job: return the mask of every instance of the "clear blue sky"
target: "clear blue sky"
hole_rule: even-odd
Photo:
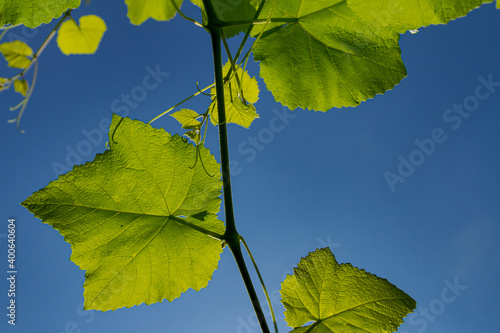
[[[234,165],[233,181],[236,219],[241,233],[250,245],[270,290],[277,292],[284,277],[308,251],[329,245],[340,263],[345,261],[391,281],[417,300],[418,307],[398,332],[425,332],[498,332],[499,284],[500,186],[500,13],[491,3],[446,26],[434,26],[401,37],[401,44],[408,75],[395,89],[356,108],[333,110],[326,113],[297,111],[277,129],[275,118],[287,113],[259,81],[262,90],[257,109],[261,117],[248,130],[232,125],[229,130],[230,152]],[[94,332],[203,332],[242,333],[258,332],[252,309],[232,257],[227,248],[208,288],[196,293],[191,290],[175,301],[108,312],[81,312],[84,275],[69,259],[70,247],[56,231],[33,216],[18,203],[57,177],[53,167],[86,162],[105,149],[106,136],[99,138],[100,124],[119,108],[131,117],[146,121],[196,91],[196,81],[203,87],[213,82],[209,34],[178,17],[167,23],[149,21],[138,28],[129,24],[123,2],[92,1],[92,5],[73,12],[76,18],[93,12],[106,20],[108,29],[96,56],[63,56],[53,41],[40,58],[38,83],[21,124],[26,133],[21,135],[7,120],[12,117],[7,108],[20,100],[11,91],[0,94],[1,157],[0,290],[0,331],[29,333]],[[7,219],[12,217],[17,220],[17,327],[7,325]],[[148,67],[168,73],[147,96],[140,95]],[[37,29],[36,35],[23,34],[35,50],[53,25]],[[176,121],[166,116],[155,124],[171,132],[181,131]],[[209,128],[207,146],[218,156],[216,127]],[[398,167],[405,182],[387,183],[385,173],[398,174]],[[281,332],[288,332],[279,303],[275,305]],[[208,101],[201,97],[187,106],[202,111]],[[413,170],[400,166],[402,158],[418,164]],[[12,74],[1,59],[2,77]],[[258,64],[249,64],[251,75],[258,75]],[[194,7],[186,3],[185,12],[196,16]],[[121,96],[134,93],[136,97],[127,103]],[[486,87],[483,80],[498,82]],[[23,37],[22,28],[12,31]],[[91,142],[84,133],[93,133]]]

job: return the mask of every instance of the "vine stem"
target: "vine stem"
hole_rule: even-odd
[[[33,57],[30,63],[19,75],[19,76],[23,76],[26,72],[28,72],[34,63],[43,52],[52,39],[55,35],[58,29],[66,18],[72,16],[70,16],[72,9],[68,9],[63,16],[52,30],[51,32],[36,52]]]
[[[224,235],[225,240],[234,257],[248,293],[261,328],[263,333],[270,333],[265,317],[243,257],[240,242],[240,236],[236,229],[232,198],[230,171],[227,130],[224,96],[224,86],[222,66],[221,37],[222,23],[217,17],[213,6],[211,0],[202,0],[207,13],[207,28],[210,33],[212,44],[215,78],[219,125],[219,135],[223,186],[224,208],[225,212],[226,228]]]

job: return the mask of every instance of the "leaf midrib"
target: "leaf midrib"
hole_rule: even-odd
[[[116,210],[103,208],[99,208],[81,205],[75,204],[70,204],[62,203],[58,204],[44,203],[29,203],[30,206],[38,206],[36,205],[45,206],[55,206],[57,207],[62,206],[83,208],[87,209],[91,209],[95,211],[104,211],[113,213],[118,214],[124,214],[137,215],[145,217],[149,217],[167,219],[173,220],[173,221],[191,228],[199,232],[207,235],[212,234],[212,236],[219,238],[223,237],[222,235],[216,232],[209,230],[205,229],[205,232],[200,229],[204,229],[204,228],[184,220],[181,216],[184,215],[159,215],[146,213],[142,213],[123,211]],[[197,212],[191,216],[195,215],[201,212]],[[215,214],[209,212],[209,214]]]

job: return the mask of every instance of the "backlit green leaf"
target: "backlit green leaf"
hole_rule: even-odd
[[[400,32],[404,32],[408,30],[415,29],[433,24],[445,24],[452,20],[465,15],[472,10],[484,3],[491,3],[493,0],[407,0],[403,1],[387,0],[347,0],[348,5],[360,18],[373,25],[378,26],[386,26],[391,27]]]
[[[177,10],[173,3],[179,8],[180,8],[184,0],[150,0],[146,1],[142,0],[124,0],[128,8],[127,16],[132,24],[139,25],[146,21],[149,17],[158,21],[164,21],[169,20],[174,17],[177,12]]]
[[[79,26],[71,19],[64,22],[59,29],[57,40],[58,45],[62,53],[66,55],[73,54],[91,54],[95,53],[107,28],[105,22],[99,17],[95,15],[90,15],[86,16],[82,16],[79,21]]]
[[[85,309],[107,310],[133,306],[142,303],[150,304],[165,299],[171,301],[190,288],[197,290],[206,287],[218,263],[222,249],[220,241],[210,237],[205,233],[224,233],[223,223],[216,216],[220,206],[220,166],[206,148],[200,146],[196,148],[178,135],[171,136],[162,129],[155,129],[143,123],[114,115],[109,134],[110,150],[96,156],[94,161],[79,166],[29,197],[22,204],[38,217],[61,233],[72,248],[71,260],[86,272],[84,285]],[[197,149],[204,166],[196,159]]]
[[[194,142],[198,145],[201,139],[200,131],[198,130],[194,130],[194,129],[185,133],[184,135],[188,137]]]
[[[391,89],[406,76],[406,70],[401,59],[399,44],[399,34],[390,28],[381,27],[376,29],[359,19],[353,11],[347,7],[345,0],[314,1],[310,0],[276,0],[273,17],[297,21],[282,23],[280,27],[268,30],[253,49],[255,61],[260,61],[261,75],[277,101],[293,109],[298,108],[326,111],[334,107],[355,106],[367,99]],[[263,12],[262,17],[268,17],[272,0]]]
[[[196,112],[192,110],[188,109],[183,109],[181,110],[176,112],[171,115],[173,117],[181,124],[183,128],[187,129],[191,129],[198,128],[201,126],[201,122],[196,119],[201,116]]]
[[[43,23],[49,23],[52,19],[60,17],[64,12],[71,8],[76,8],[80,6],[81,0],[32,0],[28,1],[24,0],[0,0],[0,26],[11,24],[13,25],[22,24],[30,28],[36,27]]]
[[[252,104],[257,103],[259,96],[259,89],[257,81],[254,77],[250,77],[248,73],[238,66],[236,71],[237,75],[232,74],[231,78],[224,88],[224,96],[226,107],[226,123],[234,123],[244,127],[248,128],[251,124],[258,116],[255,108]],[[211,92],[214,97],[210,110],[211,120],[214,125],[217,125],[219,121],[218,118],[217,104],[215,96],[216,92],[216,88],[212,88]],[[231,67],[229,61],[223,68],[223,75],[225,78]],[[238,86],[238,79],[240,84]]]
[[[329,248],[323,248],[313,252],[299,262],[298,267],[294,268],[293,275],[288,275],[282,285],[282,302],[285,307],[285,318],[289,326],[294,327],[293,333],[358,333],[366,332],[373,333],[394,332],[403,321],[404,317],[415,309],[416,303],[411,297],[386,280],[347,264],[338,264]]]
[[[15,91],[23,95],[24,96],[26,96],[29,86],[27,81],[23,79],[17,79],[14,81],[14,85]]]
[[[15,41],[0,44],[0,51],[8,62],[8,66],[15,68],[25,69],[30,63],[31,59],[29,58],[33,57],[33,52],[31,48],[25,43],[16,39]]]

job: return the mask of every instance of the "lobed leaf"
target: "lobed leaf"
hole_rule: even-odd
[[[368,332],[373,333],[394,332],[403,321],[404,317],[416,308],[416,302],[408,295],[386,280],[347,264],[338,264],[329,248],[322,248],[311,253],[306,257],[301,259],[297,267],[293,269],[293,275],[288,275],[282,285],[282,302],[285,307],[285,319],[294,333],[345,333]]]
[[[293,109],[299,108],[326,111],[334,107],[356,106],[362,101],[391,89],[406,76],[406,70],[402,61],[399,45],[399,35],[391,28],[374,29],[365,22],[361,21],[346,4],[345,0],[314,1],[310,0],[276,0],[273,17],[291,20],[296,22],[283,23],[278,26],[273,25],[266,31],[253,49],[255,61],[260,61],[261,75],[277,101]],[[268,17],[270,8],[264,8],[263,17]]]
[[[33,52],[31,48],[26,43],[16,40],[11,42],[7,42],[0,44],[0,52],[4,56],[10,67],[23,69],[27,67],[30,63],[33,56]]]
[[[60,17],[65,11],[79,7],[81,2],[80,0],[32,0],[28,1],[24,0],[0,0],[0,26],[9,24],[14,25],[22,24],[30,28],[34,28],[44,23],[49,23],[52,19]]]
[[[412,0],[408,1],[382,0],[367,1],[363,0],[276,0],[267,2],[260,16],[261,20],[271,16],[274,22],[266,26],[264,33],[253,50],[255,60],[260,61],[261,75],[277,101],[293,109],[298,108],[326,111],[334,107],[357,106],[359,103],[393,88],[406,76],[406,70],[401,59],[401,51],[399,45],[399,33],[431,24],[446,23],[452,19],[465,15],[475,7],[492,0]],[[263,28],[253,30],[255,37]]]
[[[75,21],[71,19],[64,22],[61,25],[58,32],[57,43],[62,53],[66,55],[75,54],[92,54],[96,52],[104,33],[107,29],[105,22],[98,16],[94,15],[88,15],[86,16],[82,16],[79,21],[79,25],[77,25]]]
[[[140,0],[125,0],[128,9],[127,16],[132,24],[136,25],[140,25],[148,19],[151,18],[158,21],[165,21],[169,20],[174,17],[177,12],[176,6],[180,8],[184,0],[150,0],[146,1]]]
[[[250,77],[248,73],[238,66],[237,65],[236,76],[233,71],[231,78],[224,86],[224,94],[226,118],[226,123],[233,123],[248,128],[255,119],[259,117],[253,104],[257,102],[259,97],[259,89],[257,81],[254,77]],[[216,89],[212,88],[211,92],[214,97],[210,108],[211,112],[210,114],[212,123],[216,125],[219,123],[216,96]],[[223,68],[223,77],[226,77],[232,65],[228,62]]]
[[[409,0],[402,1],[388,0],[373,0],[369,1],[363,0],[347,0],[348,6],[363,20],[375,26],[379,26],[390,27],[402,33],[408,30],[416,29],[434,24],[445,24],[452,20],[466,15],[472,10],[484,3],[491,3],[492,0]]]
[[[26,80],[22,79],[16,79],[14,82],[14,87],[15,91],[21,94],[26,97],[27,92],[29,88],[28,82]]]
[[[86,272],[84,285],[85,309],[112,310],[125,306],[129,307],[143,303],[149,304],[166,299],[171,301],[190,288],[197,290],[206,287],[218,263],[222,249],[219,241],[208,236],[206,231],[221,234],[224,230],[223,222],[219,221],[216,215],[220,206],[220,166],[206,148],[194,146],[178,135],[171,136],[162,129],[155,129],[141,122],[113,115],[109,138],[110,150],[96,156],[94,161],[74,167],[71,171],[29,197],[22,204],[39,218],[59,231],[72,248],[71,260]],[[198,153],[204,164],[195,163]]]

